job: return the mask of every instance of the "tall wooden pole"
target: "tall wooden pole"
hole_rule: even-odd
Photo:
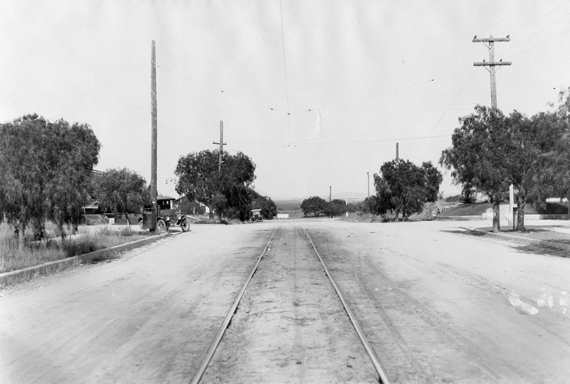
[[[399,143],[396,143],[396,160],[399,160]]]
[[[367,172],[367,176],[368,188],[368,197],[370,197],[370,193],[369,182],[369,172]]]
[[[332,186],[328,187],[330,188],[329,195],[329,203],[330,217],[332,217]]]
[[[223,138],[223,121],[220,121],[220,133],[219,152],[219,172],[221,172],[221,168],[223,156],[223,144],[224,146]]]
[[[218,170],[220,174],[221,171],[221,167],[223,160],[223,146],[228,144],[223,142],[223,121],[220,121],[220,139],[219,143],[214,141],[213,144],[219,144],[219,165]]]
[[[478,38],[475,36],[472,41],[475,42],[479,42],[488,43],[489,55],[489,62],[476,62],[472,64],[475,66],[489,67],[491,91],[491,107],[497,109],[496,75],[495,74],[496,70],[496,66],[507,66],[511,65],[511,62],[503,62],[501,59],[499,62],[495,62],[494,49],[494,42],[510,42],[510,38],[508,35],[504,38],[494,38],[492,35],[488,38]],[[500,231],[500,210],[494,209],[493,228],[494,232]],[[512,206],[512,201],[510,201],[510,206]]]
[[[491,88],[491,108],[497,108],[496,76],[495,74],[496,70],[496,66],[506,66],[511,65],[511,62],[502,62],[504,61],[495,62],[494,49],[494,42],[509,42],[510,40],[509,36],[502,38],[494,38],[492,35],[488,38],[479,38],[478,39],[476,35],[473,39],[473,42],[479,42],[488,43],[489,55],[489,62],[477,62],[473,63],[474,66],[478,66],[489,67]]]
[[[151,117],[152,126],[151,141],[151,192],[152,210],[150,228],[151,231],[155,231],[156,227],[158,213],[157,198],[157,100],[156,77],[156,47],[154,39],[152,42],[151,61],[151,109],[152,107]]]

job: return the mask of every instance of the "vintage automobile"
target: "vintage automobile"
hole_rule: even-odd
[[[261,213],[261,209],[252,209],[252,216],[251,221],[252,223],[257,221],[262,222],[263,220]]]
[[[157,218],[157,228],[159,232],[167,232],[171,226],[180,226],[180,227],[184,233],[190,230],[190,217],[180,212],[174,204],[175,198],[168,196],[157,196],[158,215]],[[150,225],[152,212],[152,206],[146,206],[143,211],[138,221],[139,227],[142,229],[150,229]]]

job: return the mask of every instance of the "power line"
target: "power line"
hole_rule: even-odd
[[[188,76],[177,73],[171,70],[157,64],[157,67],[167,72],[169,72],[175,75],[186,79],[201,85],[208,88],[212,89],[225,95],[229,95],[229,96],[261,106],[266,109],[273,111],[280,111],[273,107],[268,106],[259,102],[231,93],[223,89],[218,88],[202,82]]]
[[[485,29],[485,30],[480,33],[483,33],[487,31],[491,28],[496,25],[503,20],[509,16],[524,5],[530,1],[531,0],[527,0],[516,8],[503,17],[493,24]]]
[[[556,21],[552,23],[546,27],[538,31],[508,48],[503,51],[503,54],[508,51],[518,46],[527,40],[528,40],[536,35],[549,28],[553,26],[557,23],[570,16],[570,13],[564,16]]]
[[[284,33],[283,18],[282,5],[282,1],[280,0],[279,4],[280,6],[280,17],[282,37],[283,64],[284,66],[285,86],[286,94],[287,112],[288,120],[287,118],[288,138],[288,143],[290,139],[290,109],[289,102],[288,85],[287,70],[286,57],[285,44]]]
[[[539,18],[527,24],[521,28],[510,34],[513,35],[514,35],[522,30],[526,29],[529,26],[535,23],[545,17],[549,15],[570,2],[570,0],[566,2],[547,13]]]
[[[453,73],[444,75],[439,77],[435,77],[428,80],[423,80],[405,87],[395,87],[372,95],[368,94],[365,96],[359,96],[355,98],[347,99],[341,101],[337,101],[329,104],[312,107],[308,109],[303,109],[298,111],[306,111],[310,112],[314,111],[318,109],[325,109],[325,108],[341,104],[345,104],[353,101],[360,100],[364,99],[373,100],[385,94],[393,94],[394,92],[407,90],[411,88],[426,84],[428,84],[441,79],[463,73],[471,69],[465,69]]]
[[[423,142],[436,127],[447,113],[455,102],[463,92],[466,87],[473,77],[477,70],[476,68],[462,88],[459,93],[454,99],[446,110],[435,124],[419,143],[412,150],[409,154],[408,156],[411,156],[414,152]]]
[[[525,52],[534,48],[545,43],[554,39],[560,36],[569,32],[570,32],[570,29],[567,30],[562,32],[557,35],[554,36],[549,39],[543,41],[537,44],[532,46],[525,50],[521,51],[518,52],[507,57],[505,58],[510,58]]]
[[[415,137],[393,138],[388,139],[368,140],[346,141],[324,142],[304,142],[290,143],[291,146],[310,146],[333,145],[360,144],[366,144],[387,142],[400,141],[405,141],[420,140],[436,138],[450,137],[452,135],[448,134],[447,135],[429,136],[430,137],[424,136]],[[234,142],[235,145],[242,145],[272,146],[272,147],[261,148],[263,149],[268,149],[285,148],[286,145],[279,143],[264,143],[242,142]]]

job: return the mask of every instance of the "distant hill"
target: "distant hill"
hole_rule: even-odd
[[[296,199],[286,199],[284,200],[274,200],[278,210],[300,210],[300,207],[302,200]]]

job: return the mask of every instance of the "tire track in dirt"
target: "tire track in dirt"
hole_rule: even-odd
[[[328,264],[329,268],[354,309],[362,327],[393,382],[439,382],[460,381],[465,382],[498,381],[501,377],[476,352],[472,344],[457,332],[438,319],[436,315],[401,289],[370,261],[370,256],[361,252],[355,252],[341,243],[327,230],[320,228],[311,234],[321,245],[319,251]],[[375,253],[391,252],[391,250],[377,249]]]

